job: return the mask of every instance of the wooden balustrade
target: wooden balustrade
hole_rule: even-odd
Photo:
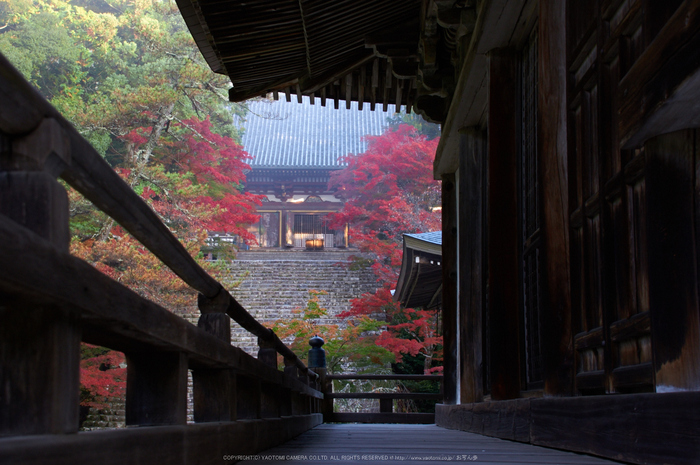
[[[398,399],[413,400],[443,400],[443,392],[437,393],[389,392],[379,392],[332,393],[332,380],[364,380],[387,381],[443,381],[443,375],[404,375],[400,374],[388,375],[348,374],[339,374],[333,375],[325,373],[325,369],[319,371],[321,386],[324,396],[321,402],[324,422],[390,423],[434,423],[434,413],[409,413],[393,412],[393,401]],[[380,411],[376,413],[355,413],[333,412],[333,399],[380,399]]]
[[[280,443],[322,422],[320,402],[324,395],[316,388],[318,375],[308,369],[274,333],[260,324],[215,280],[198,265],[154,213],[56,110],[47,103],[1,55],[0,60],[0,319],[0,464],[56,463],[221,463],[224,455],[251,454]],[[59,176],[119,223],[200,294],[198,304],[202,314],[196,327],[135,293],[68,253],[68,203],[65,191],[55,178]],[[124,352],[127,360],[126,422],[131,428],[95,433],[77,433],[79,396],[79,349],[81,340]],[[260,338],[261,356],[257,359],[230,345],[230,317]],[[193,374],[195,424],[186,425],[187,371]],[[276,369],[276,352],[285,358],[285,372]]]

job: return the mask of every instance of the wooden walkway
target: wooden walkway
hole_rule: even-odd
[[[239,459],[239,464],[282,464],[287,465],[334,464],[344,465],[357,464],[367,465],[376,464],[387,465],[396,463],[419,462],[423,464],[472,463],[515,465],[549,464],[564,465],[602,465],[619,463],[594,457],[540,447],[441,428],[434,425],[405,425],[383,424],[368,425],[356,424],[323,424],[278,447],[270,449],[255,456],[225,456],[224,460],[232,463]]]

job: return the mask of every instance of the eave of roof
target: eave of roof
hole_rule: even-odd
[[[249,0],[245,2],[222,0],[176,0],[183,16],[207,62],[214,71],[227,74],[234,86],[230,93],[231,101],[240,101],[275,91],[291,94],[320,96],[325,104],[325,99],[353,101],[384,105],[410,105],[416,94],[416,74],[419,60],[418,49],[422,0],[404,0],[398,6],[396,0],[306,0],[302,2],[290,2],[286,0]]]

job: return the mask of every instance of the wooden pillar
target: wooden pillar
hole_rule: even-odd
[[[187,407],[187,358],[185,354],[179,353],[156,353],[150,352],[126,353],[127,367],[126,425],[181,425],[186,423]]]
[[[0,308],[0,391],[0,436],[77,432],[78,427],[80,341],[81,336],[79,316],[67,309],[33,303],[29,296],[3,296]],[[66,192],[55,179],[70,162],[70,147],[68,138],[55,120],[49,118],[43,120],[29,135],[12,139],[0,135],[0,213],[4,216],[2,221],[14,221],[48,241],[59,251],[67,254],[69,245],[68,202]]]
[[[194,418],[195,422],[209,422],[232,421],[236,420],[236,380],[235,371],[228,369],[193,369],[193,376]],[[200,294],[199,299],[199,308],[203,313],[199,318],[198,327],[227,343],[230,343],[230,317],[223,312],[204,313],[208,311],[225,310],[226,302],[220,302],[218,306],[215,299],[208,299]]]
[[[299,415],[302,409],[300,405],[301,395],[296,391],[293,390],[289,392],[289,400],[288,398],[289,407],[284,407],[284,409],[289,411],[291,415]],[[285,366],[284,370],[284,374],[291,379],[299,379],[298,369],[293,359],[285,358],[284,361]]]
[[[683,130],[656,137],[646,142],[644,146],[647,163],[645,172],[646,186],[646,219],[647,238],[649,306],[651,325],[651,343],[657,392],[682,391],[700,391],[700,316],[698,298],[698,279],[697,258],[691,251],[697,252],[698,223],[699,219],[697,203],[700,198],[697,173],[700,167],[697,145],[697,130]]]
[[[566,2],[555,0],[539,1],[538,52],[538,74],[539,78],[538,99],[538,146],[540,176],[542,189],[544,274],[542,294],[544,298],[540,313],[545,393],[549,395],[573,395],[574,355],[572,329],[569,224],[567,142],[567,78],[566,55]]]
[[[516,399],[520,394],[520,339],[519,266],[517,164],[518,145],[517,140],[517,88],[513,83],[518,82],[518,63],[515,53],[509,50],[494,50],[489,55],[489,89],[488,142],[489,146],[488,165],[488,247],[489,297],[490,359],[491,395],[493,400]]]
[[[331,394],[333,389],[332,384],[332,380],[328,379],[327,368],[314,368],[313,370],[319,375],[318,388],[324,395],[324,399],[321,400],[320,405],[320,413],[323,413],[323,422],[330,422],[333,411],[333,399],[328,397],[327,394]]]
[[[442,259],[443,287],[442,293],[443,311],[442,317],[443,323],[444,375],[443,382],[444,404],[453,404],[457,403],[458,357],[458,351],[457,336],[458,332],[457,309],[457,273],[457,207],[455,175],[451,173],[442,176],[442,248],[443,252]]]
[[[258,344],[259,348],[258,353],[258,359],[267,365],[277,368],[277,353],[274,344],[270,343],[258,338]]]
[[[260,418],[276,418],[280,416],[281,407],[280,404],[280,387],[278,384],[262,382],[260,384]],[[258,338],[258,343],[259,347],[258,354],[258,360],[268,365],[277,369],[277,354],[274,345],[262,339]]]
[[[482,351],[483,343],[482,335],[483,331],[482,319],[485,301],[484,238],[483,230],[485,225],[485,134],[478,128],[470,128],[461,131],[459,163],[459,229],[458,233],[459,249],[459,297],[460,385],[460,403],[471,403],[483,401],[483,392],[484,376]]]

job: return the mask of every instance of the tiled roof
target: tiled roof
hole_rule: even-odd
[[[412,234],[404,234],[404,236],[412,237],[420,241],[440,245],[442,245],[442,231],[435,231],[433,232],[420,233]]]
[[[304,101],[301,105],[294,99],[291,103],[285,100],[273,101],[256,101],[248,102],[250,112],[246,117],[243,147],[254,158],[249,162],[252,168],[272,167],[339,168],[343,166],[337,159],[349,153],[363,153],[368,145],[362,140],[365,135],[380,135],[387,126],[387,118],[394,113],[391,105],[388,112],[371,111],[366,107],[361,112],[357,108],[357,103],[353,102],[350,111],[343,107],[337,110],[330,106],[322,107],[318,98],[313,106],[308,97],[303,97]]]

